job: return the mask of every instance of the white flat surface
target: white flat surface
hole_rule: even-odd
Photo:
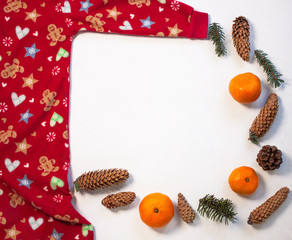
[[[91,33],[83,33],[76,37],[73,43],[71,75],[71,115],[70,122],[71,158],[71,171],[70,182],[86,171],[113,167],[128,169],[131,176],[127,183],[104,191],[92,193],[76,193],[73,203],[76,207],[93,225],[97,239],[105,240],[124,239],[131,240],[190,239],[292,239],[291,217],[292,213],[291,194],[285,203],[266,223],[256,227],[249,226],[246,222],[250,212],[284,185],[292,189],[292,139],[291,84],[292,68],[291,21],[292,1],[288,0],[249,0],[241,1],[221,0],[185,0],[184,2],[195,7],[195,9],[209,13],[211,22],[218,22],[224,27],[228,57],[218,58],[210,41],[204,40],[149,38]],[[238,223],[227,226],[214,222],[197,214],[194,223],[189,225],[180,220],[177,211],[170,225],[158,230],[152,229],[140,221],[138,207],[142,197],[153,192],[161,192],[168,195],[175,203],[179,192],[183,193],[193,208],[197,209],[199,199],[209,193],[232,200],[238,213]],[[262,139],[261,144],[277,145],[283,152],[283,163],[279,169],[271,173],[265,172],[258,166],[255,160],[260,148],[247,141],[249,126],[272,90],[280,97],[280,107],[278,115],[269,133]],[[251,39],[252,49],[257,48],[267,52],[286,82],[283,88],[274,91],[267,85],[265,75],[252,56],[249,64],[241,60],[232,44],[231,33],[233,21],[239,15],[246,16],[251,26]],[[259,76],[262,82],[263,91],[258,101],[250,105],[242,105],[234,101],[229,94],[228,85],[231,78],[242,72],[251,72]],[[233,169],[243,165],[254,167],[260,178],[259,187],[255,194],[249,197],[243,197],[231,191],[228,184],[228,177]],[[135,202],[128,207],[114,211],[108,210],[99,203],[106,195],[120,191],[134,191],[137,195]]]

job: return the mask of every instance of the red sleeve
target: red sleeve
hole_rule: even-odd
[[[74,33],[84,30],[111,33],[115,33],[132,35],[155,36],[180,37],[197,38],[206,38],[208,27],[208,14],[196,11],[191,7],[181,2],[170,0],[85,0],[79,1],[65,1],[63,12],[66,18],[70,18],[74,24],[71,27]]]

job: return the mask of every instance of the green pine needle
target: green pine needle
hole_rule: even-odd
[[[227,54],[227,50],[224,44],[225,36],[223,29],[220,25],[219,23],[213,23],[209,25],[209,33],[210,39],[213,43],[214,46],[215,44],[215,52],[218,56],[219,57],[224,56]]]
[[[277,71],[275,66],[274,65],[267,57],[268,55],[264,52],[261,50],[256,50],[254,51],[256,59],[259,65],[262,66],[264,71],[267,75],[267,80],[270,86],[277,88],[278,87],[285,81],[281,79],[282,74]]]
[[[224,221],[227,226],[229,221],[233,223],[235,223],[236,219],[234,209],[232,201],[228,199],[218,199],[212,195],[207,194],[205,197],[199,200],[199,205],[197,210],[202,216],[206,215],[206,217],[207,217],[214,221],[222,223]]]

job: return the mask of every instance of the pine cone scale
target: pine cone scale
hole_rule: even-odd
[[[257,138],[259,138],[265,135],[271,126],[275,119],[277,114],[279,105],[278,104],[278,98],[276,94],[272,93],[269,97],[266,103],[262,108],[260,111],[259,115],[255,118],[250,129],[250,136],[249,140],[250,140],[255,143],[257,143]],[[254,137],[252,136],[255,135]]]
[[[130,204],[135,200],[136,196],[137,195],[133,192],[122,192],[115,194],[111,194],[106,197],[102,200],[102,205],[110,209],[118,208],[119,207],[126,206]]]
[[[249,29],[249,24],[246,18],[241,16],[239,17],[238,17],[233,21],[234,23],[232,27],[232,33],[233,43],[239,56],[245,61],[249,61],[250,45],[249,38],[250,34]]]
[[[178,201],[177,205],[180,217],[181,217],[184,222],[188,223],[192,223],[195,218],[195,213],[191,206],[189,204],[186,200],[183,194],[179,193],[178,196]]]
[[[279,190],[271,197],[258,207],[251,212],[249,217],[248,220],[248,224],[252,225],[255,224],[259,224],[265,221],[272,213],[278,209],[281,204],[285,201],[290,191],[288,187],[284,187]]]
[[[93,171],[86,173],[85,173],[80,176],[74,181],[74,186],[75,184],[76,191],[79,191],[79,188],[85,190],[90,190],[101,189],[117,184],[121,183],[127,180],[129,176],[129,174],[127,170],[115,169],[110,169],[106,170],[101,170]]]

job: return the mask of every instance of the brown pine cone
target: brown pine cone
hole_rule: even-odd
[[[178,201],[177,205],[180,217],[181,217],[184,222],[188,223],[192,223],[195,218],[195,213],[191,206],[188,203],[183,195],[184,194],[179,193],[178,196]]]
[[[115,194],[111,194],[104,198],[101,203],[106,207],[110,209],[113,209],[119,207],[126,206],[130,204],[135,200],[136,196],[137,195],[133,192],[122,192]]]
[[[117,169],[104,169],[106,170],[101,170],[93,171],[86,173],[85,173],[80,176],[74,181],[74,185],[77,192],[78,192],[80,188],[84,190],[90,190],[101,189],[114,185],[121,183],[125,181],[129,178],[129,174],[127,170]]]
[[[259,152],[256,159],[258,163],[263,169],[264,171],[268,170],[272,170],[277,169],[279,168],[281,163],[282,163],[282,152],[275,146],[266,145],[262,147],[262,148]]]
[[[250,33],[249,28],[249,24],[246,18],[242,16],[241,16],[239,17],[238,17],[233,21],[234,23],[232,27],[232,33],[233,43],[239,56],[245,61],[249,61],[250,45],[249,39]]]
[[[259,224],[265,221],[274,211],[278,209],[281,204],[285,201],[287,197],[289,192],[289,188],[288,187],[284,187],[279,190],[271,197],[265,202],[251,212],[247,223],[251,225],[255,224]]]
[[[279,105],[278,104],[278,98],[276,94],[272,93],[269,97],[266,103],[262,108],[260,111],[259,115],[255,118],[249,131],[249,140],[254,143],[256,144],[258,143],[258,139],[266,134],[273,122],[276,117],[278,110]]]

